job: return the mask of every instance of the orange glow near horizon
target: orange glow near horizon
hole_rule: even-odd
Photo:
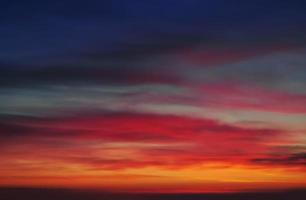
[[[67,171],[46,171],[43,173],[37,172],[29,173],[31,172],[16,174],[7,174],[0,179],[0,186],[14,186],[67,188],[84,189],[94,189],[111,191],[138,192],[172,192],[176,193],[185,192],[198,193],[205,192],[228,192],[258,190],[274,190],[296,188],[304,188],[306,181],[306,173],[297,169],[294,170],[269,168],[257,168],[245,166],[222,166],[219,162],[218,166],[213,164],[200,166],[195,166],[178,169],[165,169],[157,167],[148,167],[135,169],[115,170],[107,170],[103,171],[83,169],[77,166],[67,166]],[[58,162],[53,165],[60,165]],[[74,171],[72,174],[72,168]]]

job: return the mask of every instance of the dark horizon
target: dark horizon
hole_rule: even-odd
[[[306,198],[306,189],[291,189],[285,190],[263,191],[250,191],[240,192],[218,193],[149,193],[141,193],[119,192],[113,192],[101,191],[89,189],[80,189],[46,188],[36,188],[14,187],[0,187],[0,194],[1,200],[16,200],[20,199],[25,200],[52,200],[56,199],[75,200],[201,200],[248,200],[284,200],[295,199],[297,200]]]

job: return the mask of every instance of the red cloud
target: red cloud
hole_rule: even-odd
[[[180,58],[182,58],[186,61],[197,64],[208,65],[214,65],[230,63],[236,62],[258,56],[261,56],[266,54],[279,52],[283,51],[287,51],[294,48],[299,48],[291,45],[285,45],[273,44],[269,46],[259,46],[255,47],[253,46],[250,48],[246,47],[230,48],[218,48],[208,49],[193,51],[194,50],[185,51],[180,54]]]
[[[216,106],[224,108],[231,108],[251,110],[255,110],[272,112],[293,113],[306,113],[306,97],[305,95],[285,93],[286,92],[266,90],[262,88],[251,86],[246,86],[235,84],[227,83],[222,84],[202,85],[201,87],[194,90],[199,97],[196,101],[207,106]]]
[[[265,153],[268,149],[264,142],[281,133],[279,130],[244,128],[235,126],[208,119],[199,119],[169,115],[163,115],[128,113],[112,113],[114,114],[92,115],[87,115],[72,117],[65,117],[49,119],[27,119],[11,121],[9,123],[13,126],[17,125],[28,132],[24,133],[19,130],[11,130],[6,126],[7,131],[13,131],[13,142],[11,144],[6,136],[11,132],[8,132],[1,136],[6,140],[7,148],[2,147],[2,152],[7,152],[7,157],[30,158],[35,160],[46,159],[56,160],[85,165],[92,168],[115,169],[135,167],[154,166],[177,167],[209,161],[243,162],[254,158]]]

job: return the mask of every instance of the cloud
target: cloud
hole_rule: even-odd
[[[148,166],[179,167],[208,162],[215,162],[244,163],[258,154],[265,154],[269,149],[265,142],[285,133],[275,129],[251,128],[240,127],[209,119],[201,119],[170,115],[134,113],[115,113],[93,114],[84,114],[65,117],[41,118],[22,118],[2,120],[0,128],[2,149],[6,159],[45,160],[57,162],[66,162],[98,169],[111,169],[136,168]]]
[[[294,94],[284,92],[271,90],[267,90],[263,88],[254,86],[243,85],[243,83],[235,83],[235,84],[223,82],[224,83],[211,84],[203,85],[198,88],[198,90],[195,86],[195,91],[199,94],[195,101],[197,101],[204,106],[210,106],[214,107],[219,106],[225,108],[233,108],[245,110],[254,110],[270,112],[289,113],[306,113],[306,95]]]
[[[276,165],[295,166],[306,166],[306,152],[299,152],[301,153],[297,153],[285,155],[278,155],[272,156],[265,158],[261,158],[253,159],[252,161],[257,164]]]
[[[133,113],[107,112],[103,114],[87,114],[64,117],[42,118],[20,117],[16,119],[2,119],[1,128],[2,126],[3,133],[8,132],[6,135],[14,134],[11,135],[18,135],[19,132],[23,132],[19,135],[27,135],[26,132],[20,130],[32,130],[32,134],[35,135],[39,132],[41,132],[41,136],[52,134],[59,136],[71,135],[71,131],[75,132],[74,136],[82,135],[85,137],[98,137],[114,139],[120,139],[121,136],[124,139],[141,140],[152,139],[161,137],[161,141],[167,137],[181,139],[210,134],[233,134],[242,135],[249,132],[251,136],[254,133],[271,135],[276,131],[267,129],[254,129],[242,128],[231,125],[224,124],[215,120],[191,118],[180,116],[168,115]],[[66,130],[68,134],[63,134]]]
[[[204,68],[196,70],[190,72],[190,75],[196,83],[201,83],[203,84],[221,82],[223,81],[240,83],[246,85],[253,85],[267,89],[291,93],[304,94],[305,88],[305,50],[303,49],[288,49],[285,51],[279,51],[275,50],[270,52],[265,55],[253,56],[255,57],[242,60],[238,60],[232,63],[227,63],[221,64],[216,67],[206,69]],[[247,53],[249,52],[243,48],[242,52]],[[233,53],[231,50],[229,55]]]

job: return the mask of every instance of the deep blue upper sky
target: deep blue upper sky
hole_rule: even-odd
[[[50,0],[38,1],[13,1],[0,1],[0,62],[10,64],[21,64],[41,62],[47,63],[51,60],[66,57],[73,59],[79,54],[95,52],[106,52],[124,49],[128,44],[153,42],[163,46],[167,39],[178,37],[178,41],[174,41],[165,46],[188,45],[189,38],[195,38],[201,41],[205,40],[214,42],[229,43],[229,45],[247,45],[260,42],[277,42],[304,43],[305,39],[306,1],[276,1],[272,0],[238,1],[218,0],[214,1],[200,0],[163,0],[145,1],[141,0],[85,1]]]

